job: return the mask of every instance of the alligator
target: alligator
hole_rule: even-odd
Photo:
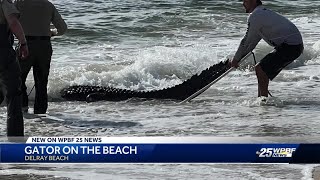
[[[85,101],[90,102],[103,100],[110,101],[119,101],[126,100],[132,98],[157,99],[164,99],[183,100],[196,92],[204,87],[208,84],[216,79],[224,73],[230,68],[228,61],[221,61],[221,62],[210,67],[204,70],[199,74],[194,75],[189,79],[180,84],[170,87],[158,90],[154,90],[144,91],[124,89],[111,87],[99,86],[78,85],[67,87],[61,90],[61,95],[65,100],[72,101]]]

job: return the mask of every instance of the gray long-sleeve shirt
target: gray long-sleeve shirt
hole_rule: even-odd
[[[297,27],[293,23],[283,16],[263,7],[264,6],[257,6],[254,10],[248,17],[248,26],[246,34],[242,40],[236,53],[234,59],[238,61],[242,58],[248,53],[254,49],[261,39],[264,39],[270,46],[276,47],[284,43],[291,45],[297,45],[303,43],[301,35]]]
[[[26,36],[50,36],[53,34],[50,30],[50,24],[52,23],[58,31],[57,35],[61,35],[65,33],[67,29],[67,25],[53,4],[47,0],[15,0],[15,4],[17,8],[20,12],[20,18],[19,20],[24,30]]]

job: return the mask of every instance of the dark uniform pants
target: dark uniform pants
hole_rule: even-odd
[[[25,59],[20,61],[20,65],[22,72],[22,87],[21,85],[22,93],[22,106],[27,108],[28,104],[28,99],[27,88],[25,82],[31,67],[33,67],[33,73],[35,85],[35,90],[36,90],[35,94],[34,113],[37,114],[45,114],[48,106],[47,86],[50,67],[52,52],[52,48],[50,40],[28,40],[29,56]]]
[[[15,51],[11,48],[0,48],[0,71],[1,93],[3,97],[3,91],[1,90],[5,90],[7,107],[7,136],[24,136],[24,125],[22,112],[21,105],[21,92],[20,88],[21,84],[20,73],[21,73],[18,61],[17,62]]]

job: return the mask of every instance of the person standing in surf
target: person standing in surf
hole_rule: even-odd
[[[241,42],[235,55],[231,61],[231,66],[236,68],[239,66],[238,63],[244,56],[253,50],[261,39],[265,40],[270,46],[274,47],[274,51],[265,56],[255,67],[256,74],[258,81],[258,97],[263,96],[268,98],[268,92],[269,80],[273,80],[280,72],[285,67],[299,57],[302,53],[304,48],[301,34],[296,26],[289,20],[283,16],[262,6],[261,0],[243,0],[243,5],[247,13],[250,13],[248,19],[248,26],[247,31]]]
[[[53,4],[47,0],[16,0],[15,4],[21,15],[19,20],[23,28],[28,42],[29,50],[29,57],[24,61],[20,60],[20,64],[22,72],[22,107],[25,112],[29,111],[28,110],[28,101],[27,88],[25,83],[26,79],[31,67],[33,67],[33,74],[35,83],[35,87],[36,93],[35,92],[34,114],[42,114],[46,113],[48,105],[47,87],[52,53],[51,36],[63,35],[67,29],[67,25]],[[53,24],[55,28],[51,29],[50,23],[54,23]]]
[[[0,3],[0,84],[1,104],[4,99],[4,95],[1,88],[4,88],[7,107],[7,136],[24,136],[24,123],[21,106],[21,89],[20,91],[21,80],[20,75],[21,71],[19,65],[19,63],[16,58],[16,54],[13,48],[13,33],[19,41],[19,50],[21,59],[25,59],[28,55],[28,48],[23,29],[20,24],[18,20],[19,15],[19,11],[15,7],[10,0],[1,0]]]

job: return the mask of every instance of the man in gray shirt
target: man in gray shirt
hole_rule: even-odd
[[[48,105],[47,89],[48,79],[50,68],[51,57],[52,55],[51,36],[62,35],[66,32],[67,26],[65,22],[53,4],[47,0],[16,0],[15,2],[17,9],[21,12],[20,21],[25,33],[29,48],[30,56],[24,61],[20,61],[20,64],[22,72],[22,103],[24,111],[28,111],[28,101],[27,88],[25,83],[26,79],[31,67],[33,67],[33,72],[35,84],[35,88],[36,92],[35,95],[34,114],[42,114],[46,113]],[[50,26],[51,22],[56,29],[51,29]]]
[[[261,0],[243,0],[243,4],[247,13],[250,13],[248,20],[248,28],[246,34],[242,40],[236,53],[231,63],[231,66],[238,67],[238,63],[245,55],[253,50],[261,39],[263,39],[271,46],[275,48],[275,50],[264,57],[255,67],[258,83],[258,96],[268,97],[268,91],[269,79],[272,80],[279,74],[281,70],[300,56],[303,51],[303,42],[302,37],[297,27],[293,23],[283,16],[263,7]]]

